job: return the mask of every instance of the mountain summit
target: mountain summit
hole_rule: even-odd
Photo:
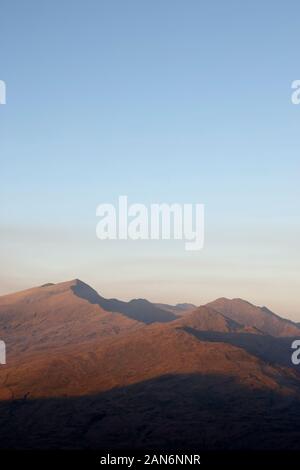
[[[207,304],[207,306],[221,313],[227,317],[241,324],[254,327],[267,334],[278,337],[291,336],[300,336],[300,330],[297,324],[289,320],[280,317],[265,307],[259,307],[239,298],[232,299],[220,298]]]

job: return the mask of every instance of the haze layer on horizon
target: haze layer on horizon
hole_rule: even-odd
[[[11,2],[1,1],[1,78],[7,84],[7,104],[0,107],[0,153],[1,157],[0,214],[0,294],[50,282],[81,278],[107,297],[133,298],[145,297],[152,301],[174,303],[188,301],[198,305],[222,296],[243,298],[299,321],[299,230],[299,143],[300,107],[291,104],[291,82],[300,77],[296,46],[299,42],[299,3],[295,1],[242,3],[237,1],[192,2],[168,1],[163,2],[111,1]],[[116,202],[121,194],[128,195],[129,201],[147,204],[158,202],[205,203],[205,246],[201,252],[184,252],[183,242],[101,242],[96,239],[96,206],[103,202]]]

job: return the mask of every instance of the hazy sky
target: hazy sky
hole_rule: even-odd
[[[300,259],[299,164],[300,106],[291,105],[291,82],[300,78],[299,50],[300,36],[300,3],[296,1],[194,1],[94,0],[32,1],[0,0],[0,79],[7,83],[7,104],[0,107],[0,153],[1,157],[0,190],[0,294],[48,282],[56,282],[77,277],[89,283],[104,295],[124,298],[141,297],[168,302],[190,301],[199,304],[221,296],[242,297],[255,303],[267,305],[278,313],[300,321],[299,280]],[[116,202],[120,194],[128,195],[130,202],[205,203],[205,246],[202,252],[184,252],[183,242],[104,242],[96,239],[96,206],[102,202]]]

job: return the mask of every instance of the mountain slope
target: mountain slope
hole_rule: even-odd
[[[121,387],[170,374],[207,374],[224,376],[225,383],[227,377],[234,377],[234,380],[246,387],[269,389],[284,393],[290,393],[294,390],[295,372],[287,368],[272,366],[242,349],[223,342],[212,342],[201,339],[174,324],[147,326],[127,334],[108,338],[101,341],[93,341],[88,344],[70,345],[66,348],[54,349],[43,356],[39,354],[19,362],[17,368],[9,365],[0,368],[0,387],[2,399],[19,399],[25,396],[30,398],[58,396],[79,396],[95,394],[117,387]]]
[[[183,327],[188,327],[197,330],[202,331],[229,332],[253,332],[258,334],[260,333],[257,329],[253,328],[245,327],[241,324],[225,316],[221,313],[207,306],[201,306],[195,310],[185,315],[177,320],[174,324]]]
[[[294,322],[282,318],[272,312],[265,307],[258,307],[248,302],[241,299],[231,299],[221,298],[207,304],[207,306],[221,313],[227,317],[241,324],[254,327],[267,334],[278,337],[285,336],[300,336],[300,329]]]
[[[276,338],[263,334],[247,322],[246,326],[206,305],[173,321],[148,324],[138,322],[122,314],[103,310],[99,303],[111,307],[117,305],[126,311],[133,303],[105,300],[83,282],[76,280],[65,283],[47,285],[0,298],[0,337],[7,341],[8,363],[0,367],[0,448],[118,448],[194,449],[269,448],[299,448],[297,431],[300,426],[300,382],[298,370],[291,369],[289,359],[291,338]],[[134,302],[138,315],[144,315],[139,310],[145,303]],[[147,316],[142,319],[153,322],[153,317]],[[150,304],[148,314],[154,313]]]
[[[79,279],[54,285],[51,284],[0,297],[0,338],[6,342],[7,348],[8,362],[14,358],[19,359],[21,354],[26,354],[38,351],[49,351],[53,348],[61,347],[71,344],[76,345],[84,342],[88,342],[124,332],[140,327],[140,323],[117,313],[115,314],[104,311],[99,305],[94,305],[74,294],[74,289],[83,284]]]

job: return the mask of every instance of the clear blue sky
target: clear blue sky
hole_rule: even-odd
[[[0,4],[0,78],[7,83],[7,104],[0,107],[0,153],[1,157],[0,212],[0,294],[42,283],[80,277],[107,296],[140,297],[169,302],[190,301],[199,304],[219,296],[242,297],[259,304],[265,304],[282,314],[300,320],[299,283],[299,166],[300,106],[291,105],[291,81],[300,78],[299,50],[300,36],[300,5],[298,1],[157,1],[92,0],[32,1],[2,0]],[[101,202],[115,202],[119,194],[126,194],[132,202],[200,202],[206,205],[206,238],[204,251],[198,253],[185,253],[181,242],[101,242],[95,238],[95,208]]]

